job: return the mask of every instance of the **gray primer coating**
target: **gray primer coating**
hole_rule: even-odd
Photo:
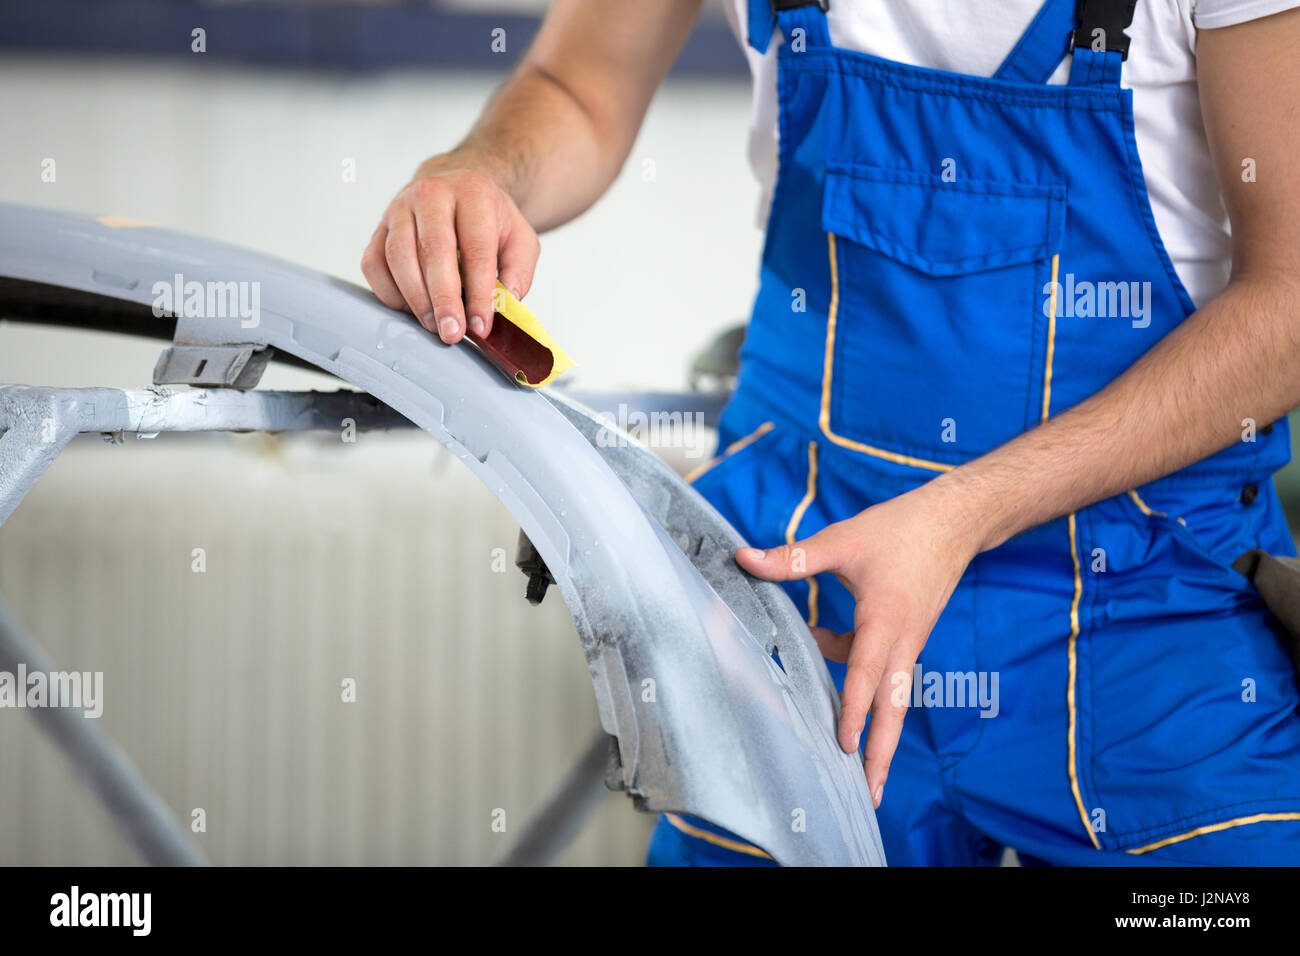
[[[511,512],[546,561],[573,616],[588,661],[603,727],[618,740],[618,763],[610,776],[643,810],[687,812],[730,830],[787,865],[884,865],[884,855],[858,757],[841,752],[832,732],[839,703],[824,663],[794,606],[777,585],[754,581],[738,569],[729,555],[742,539],[703,499],[645,449],[599,422],[556,390],[538,394],[509,383],[471,348],[447,348],[403,314],[388,309],[359,287],[246,250],[149,227],[116,228],[65,214],[0,205],[0,275],[95,293],[151,306],[155,282],[258,283],[261,315],[251,328],[237,318],[179,318],[175,340],[186,345],[260,345],[288,352],[372,394],[432,435],[463,461]],[[0,439],[0,500],[38,473],[71,435],[61,434],[39,451],[30,446],[32,428],[11,428]]]

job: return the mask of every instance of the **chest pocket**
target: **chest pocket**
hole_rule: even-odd
[[[1039,422],[1042,414],[1051,327],[1053,264],[1063,238],[1066,194],[1064,185],[997,182],[958,177],[953,183],[926,172],[830,163],[826,175],[821,225],[830,235],[834,305],[828,323],[828,360],[823,392],[822,427],[835,442],[868,453],[879,452],[940,466],[960,463],[985,452]]]

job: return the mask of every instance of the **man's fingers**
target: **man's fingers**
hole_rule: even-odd
[[[831,533],[836,526],[832,526],[803,541],[762,550],[748,547],[737,549],[736,559],[742,568],[757,577],[772,581],[796,580],[837,568],[840,563],[841,543],[837,536]]]
[[[838,663],[845,663],[848,659],[853,637],[852,633],[839,634],[826,628],[815,626],[810,629],[823,657]]]
[[[900,646],[889,658],[887,676],[878,687],[872,704],[870,725],[866,742],[864,763],[868,786],[875,806],[879,807],[891,762],[899,741],[912,690],[912,669],[916,659]]]
[[[497,303],[497,280],[520,299],[529,290],[540,249],[536,234],[510,198],[489,176],[471,169],[456,169],[419,177],[398,193],[362,257],[362,270],[379,299],[392,308],[407,307],[425,328],[436,333],[447,344],[455,344],[471,329],[483,339],[490,334]]]
[[[385,256],[385,243],[388,232],[387,225],[381,222],[380,226],[376,229],[362,256],[361,269],[369,285],[383,304],[394,309],[406,309],[406,303],[389,269]]]
[[[507,222],[506,231],[502,238],[498,264],[500,282],[517,298],[521,299],[527,295],[533,281],[535,268],[540,254],[540,246],[536,233],[516,210],[513,214],[513,219]]]
[[[389,223],[385,244],[385,259],[389,270],[407,306],[425,327],[434,332],[432,307],[419,262],[416,240],[416,232],[414,220],[409,211],[400,208]]]
[[[460,254],[460,266],[464,289],[463,299],[468,327],[479,336],[487,336],[493,311],[493,292],[495,288],[497,272],[497,253],[499,233],[495,205],[486,195],[471,191],[460,196],[457,202],[455,217],[456,239]]]
[[[456,343],[464,335],[465,321],[455,228],[455,202],[451,191],[441,183],[426,179],[416,185],[414,204],[420,265],[433,317],[432,325],[426,325],[448,344]]]
[[[857,750],[866,718],[886,670],[892,647],[901,635],[890,619],[894,616],[886,609],[870,620],[864,621],[856,628],[850,650],[842,698],[842,705],[837,736],[842,749],[850,753]]]

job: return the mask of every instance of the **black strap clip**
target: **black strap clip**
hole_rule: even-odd
[[[1078,0],[1078,26],[1074,32],[1073,47],[1078,48],[1120,52],[1122,60],[1127,60],[1130,38],[1123,32],[1131,25],[1137,0]]]
[[[804,7],[814,6],[818,7],[824,12],[829,10],[830,0],[773,0],[773,8],[776,12]]]

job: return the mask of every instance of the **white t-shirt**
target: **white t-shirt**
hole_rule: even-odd
[[[1227,283],[1230,264],[1230,234],[1200,113],[1195,64],[1196,30],[1226,27],[1300,5],[1300,0],[1137,0],[1133,23],[1126,32],[1132,41],[1122,72],[1122,84],[1133,90],[1136,140],[1157,226],[1177,272],[1198,306],[1218,294]],[[992,76],[1038,12],[1045,0],[832,0],[826,16],[834,45],[911,65],[981,76]],[[777,168],[776,50],[779,34],[763,56],[746,44],[747,0],[722,0],[726,14],[748,57],[754,83],[749,159],[762,188],[759,221],[764,226]],[[1068,56],[1048,82],[1064,84],[1069,76]]]

